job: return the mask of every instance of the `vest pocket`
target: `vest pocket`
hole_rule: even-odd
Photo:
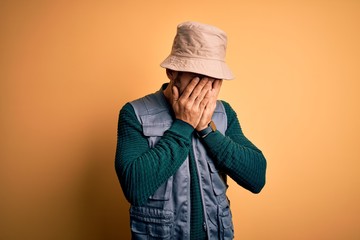
[[[216,168],[213,162],[212,162],[208,160],[208,164],[210,171],[212,184],[215,195],[218,196],[224,194],[226,194],[225,193],[227,189],[227,185],[224,181],[220,175],[219,171]]]
[[[149,197],[149,199],[154,200],[162,201],[166,201],[170,199],[171,192],[172,188],[173,176],[171,176],[166,182],[159,187],[153,195]]]
[[[232,219],[232,215],[229,207],[229,203],[227,199],[224,199],[222,202],[218,203],[217,207],[212,211],[211,210],[207,212],[210,225],[209,223],[208,228],[209,226],[210,239],[231,240],[234,238],[234,229]]]
[[[158,141],[160,140],[163,135],[165,131],[171,127],[171,123],[169,122],[164,122],[166,123],[156,125],[152,124],[143,125],[143,133],[148,139],[149,144],[150,148],[154,148]]]
[[[232,220],[232,216],[229,207],[226,207],[220,214],[219,219],[220,217],[221,227],[221,239],[227,240],[229,239],[233,239],[234,237],[234,232]]]
[[[173,219],[174,217],[173,212],[165,210],[153,208],[143,207],[131,207],[130,212],[130,220],[132,236],[132,239],[136,239],[140,240],[147,239],[171,239],[171,235],[173,224]]]

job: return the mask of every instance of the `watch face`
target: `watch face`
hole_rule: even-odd
[[[212,120],[209,125],[211,127],[212,131],[216,131],[216,126],[214,122]]]

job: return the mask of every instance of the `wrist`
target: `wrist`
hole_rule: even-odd
[[[217,130],[216,127],[215,123],[212,121],[208,124],[209,125],[201,130],[196,130],[197,135],[201,138],[205,138],[206,136],[212,132],[215,132]]]
[[[198,132],[203,130],[207,128],[209,126],[209,122],[208,124],[201,126],[197,125],[199,126],[196,126],[195,130]]]

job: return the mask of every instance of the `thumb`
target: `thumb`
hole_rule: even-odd
[[[172,89],[172,97],[173,101],[178,101],[179,95],[179,91],[177,87],[175,86],[173,86]]]

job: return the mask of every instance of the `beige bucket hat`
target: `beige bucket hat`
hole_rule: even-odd
[[[227,45],[227,36],[225,32],[213,26],[196,22],[192,22],[188,21],[180,24],[177,27],[177,33],[174,39],[171,54],[159,65],[162,67],[177,71],[191,72],[200,74],[219,79],[230,80],[234,78],[233,74],[225,62],[226,49]]]

